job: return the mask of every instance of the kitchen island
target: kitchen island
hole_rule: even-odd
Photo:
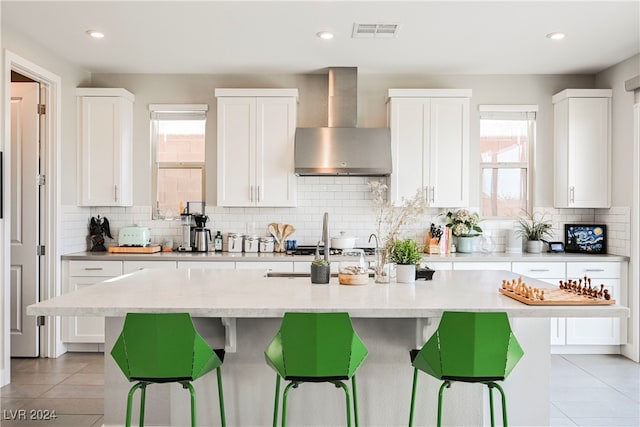
[[[268,277],[261,271],[179,269],[172,270],[148,269],[125,275],[28,307],[28,314],[51,316],[105,316],[105,425],[123,425],[128,384],[108,353],[121,329],[124,316],[129,312],[190,312],[203,336],[215,347],[226,346],[229,351],[222,369],[229,426],[263,426],[271,423],[275,374],[266,364],[262,352],[278,329],[283,313],[289,311],[347,311],[354,320],[354,325],[369,350],[369,356],[357,375],[361,426],[398,426],[407,424],[412,372],[407,351],[421,345],[434,330],[443,311],[450,310],[477,311],[505,311],[511,319],[513,329],[526,354],[505,383],[511,425],[546,425],[549,421],[549,317],[627,317],[630,310],[621,306],[528,306],[497,293],[501,280],[520,277],[508,271],[437,271],[432,281],[419,281],[414,284],[393,283],[384,285],[341,286],[334,277],[329,285],[312,285],[308,278]],[[290,395],[289,419],[290,425],[344,425],[343,397],[338,390],[326,385],[305,384]],[[476,384],[457,384],[447,393],[444,410],[447,425],[482,425],[487,419],[484,389]],[[182,425],[188,418],[188,396],[178,385],[152,386],[148,392],[147,418],[149,425]],[[434,425],[438,382],[421,374],[415,425]],[[197,381],[199,425],[215,425],[217,417],[216,400],[214,375]],[[538,287],[549,287],[545,282],[526,278],[529,284]]]

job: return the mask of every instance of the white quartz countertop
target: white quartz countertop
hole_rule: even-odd
[[[278,262],[307,261],[313,260],[314,256],[296,255],[289,255],[285,253],[240,253],[218,252],[160,252],[152,254],[93,252],[79,252],[61,256],[63,260],[136,261],[151,261],[155,260],[176,261],[226,261],[255,262],[274,261]],[[475,253],[469,254],[455,253],[446,255],[423,255],[423,262],[547,262],[603,262],[629,261],[629,257],[609,254],[598,255],[574,253],[547,253],[535,254],[525,253],[519,254],[497,253]],[[331,256],[335,260],[339,260],[341,256]]]
[[[528,306],[498,293],[502,279],[513,279],[521,276],[507,271],[437,271],[431,281],[420,280],[413,284],[392,283],[388,284],[375,284],[371,278],[367,285],[353,286],[339,285],[336,277],[327,285],[311,284],[309,278],[266,277],[263,271],[249,270],[179,269],[143,269],[27,307],[28,315],[55,315],[120,317],[129,312],[188,312],[193,316],[210,317],[265,318],[281,317],[286,311],[348,311],[352,317],[373,318],[416,318],[437,317],[447,310],[476,311],[506,311],[511,317],[628,317],[629,309],[618,305],[602,306]],[[526,279],[527,283],[536,287],[549,288],[550,284],[533,279]]]

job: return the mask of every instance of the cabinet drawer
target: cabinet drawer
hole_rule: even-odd
[[[191,268],[198,269],[196,268],[215,269],[235,269],[235,262],[231,261],[178,261],[177,264],[178,268]]]
[[[500,270],[511,271],[511,262],[453,262],[453,270]]]
[[[592,278],[617,278],[621,277],[620,268],[621,263],[617,262],[567,262],[567,279],[577,279],[586,276]]]
[[[294,262],[256,262],[248,261],[246,262],[236,262],[236,269],[240,270],[255,269],[268,271],[281,272],[294,272]]]
[[[159,268],[172,269],[176,268],[176,261],[164,261],[124,261],[123,270],[124,274],[131,273],[143,269],[155,269]]]
[[[563,262],[544,263],[522,262],[512,262],[512,272],[535,278],[565,278],[565,263]]]
[[[122,275],[122,261],[69,261],[69,276],[78,276],[89,277],[93,276],[100,277],[113,277]]]

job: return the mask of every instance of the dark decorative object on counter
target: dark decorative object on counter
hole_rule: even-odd
[[[416,280],[422,279],[427,280],[431,280],[433,279],[433,275],[436,271],[427,267],[416,267]]]
[[[322,258],[316,258],[311,265],[311,272],[310,276],[312,284],[328,284],[330,280],[330,262],[325,260]]]
[[[99,215],[96,217],[91,217],[89,228],[90,251],[95,252],[103,252],[107,250],[103,243],[105,242],[104,235],[105,235],[113,240],[110,230],[109,220],[105,217],[101,217]]]
[[[593,254],[606,254],[607,244],[606,225],[602,224],[595,225],[587,224],[565,224],[565,252],[575,252]]]

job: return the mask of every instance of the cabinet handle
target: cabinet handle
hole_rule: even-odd
[[[250,188],[250,193],[249,191],[250,198],[250,202],[253,202],[253,185],[251,185]]]
[[[261,187],[259,184],[257,187],[257,201],[260,202],[262,200]]]
[[[576,187],[573,186],[569,187],[569,194],[570,202],[573,203],[575,202],[575,188]]]
[[[528,271],[535,272],[547,272],[551,270],[547,269],[531,269]]]
[[[116,203],[118,200],[118,186],[116,185],[114,185],[114,199]]]
[[[100,271],[104,269],[101,267],[85,267],[84,270],[91,271]]]
[[[432,186],[430,191],[431,195],[430,199],[431,203],[433,203],[435,199],[435,186]]]
[[[606,270],[602,269],[585,269],[586,272],[603,272]]]

